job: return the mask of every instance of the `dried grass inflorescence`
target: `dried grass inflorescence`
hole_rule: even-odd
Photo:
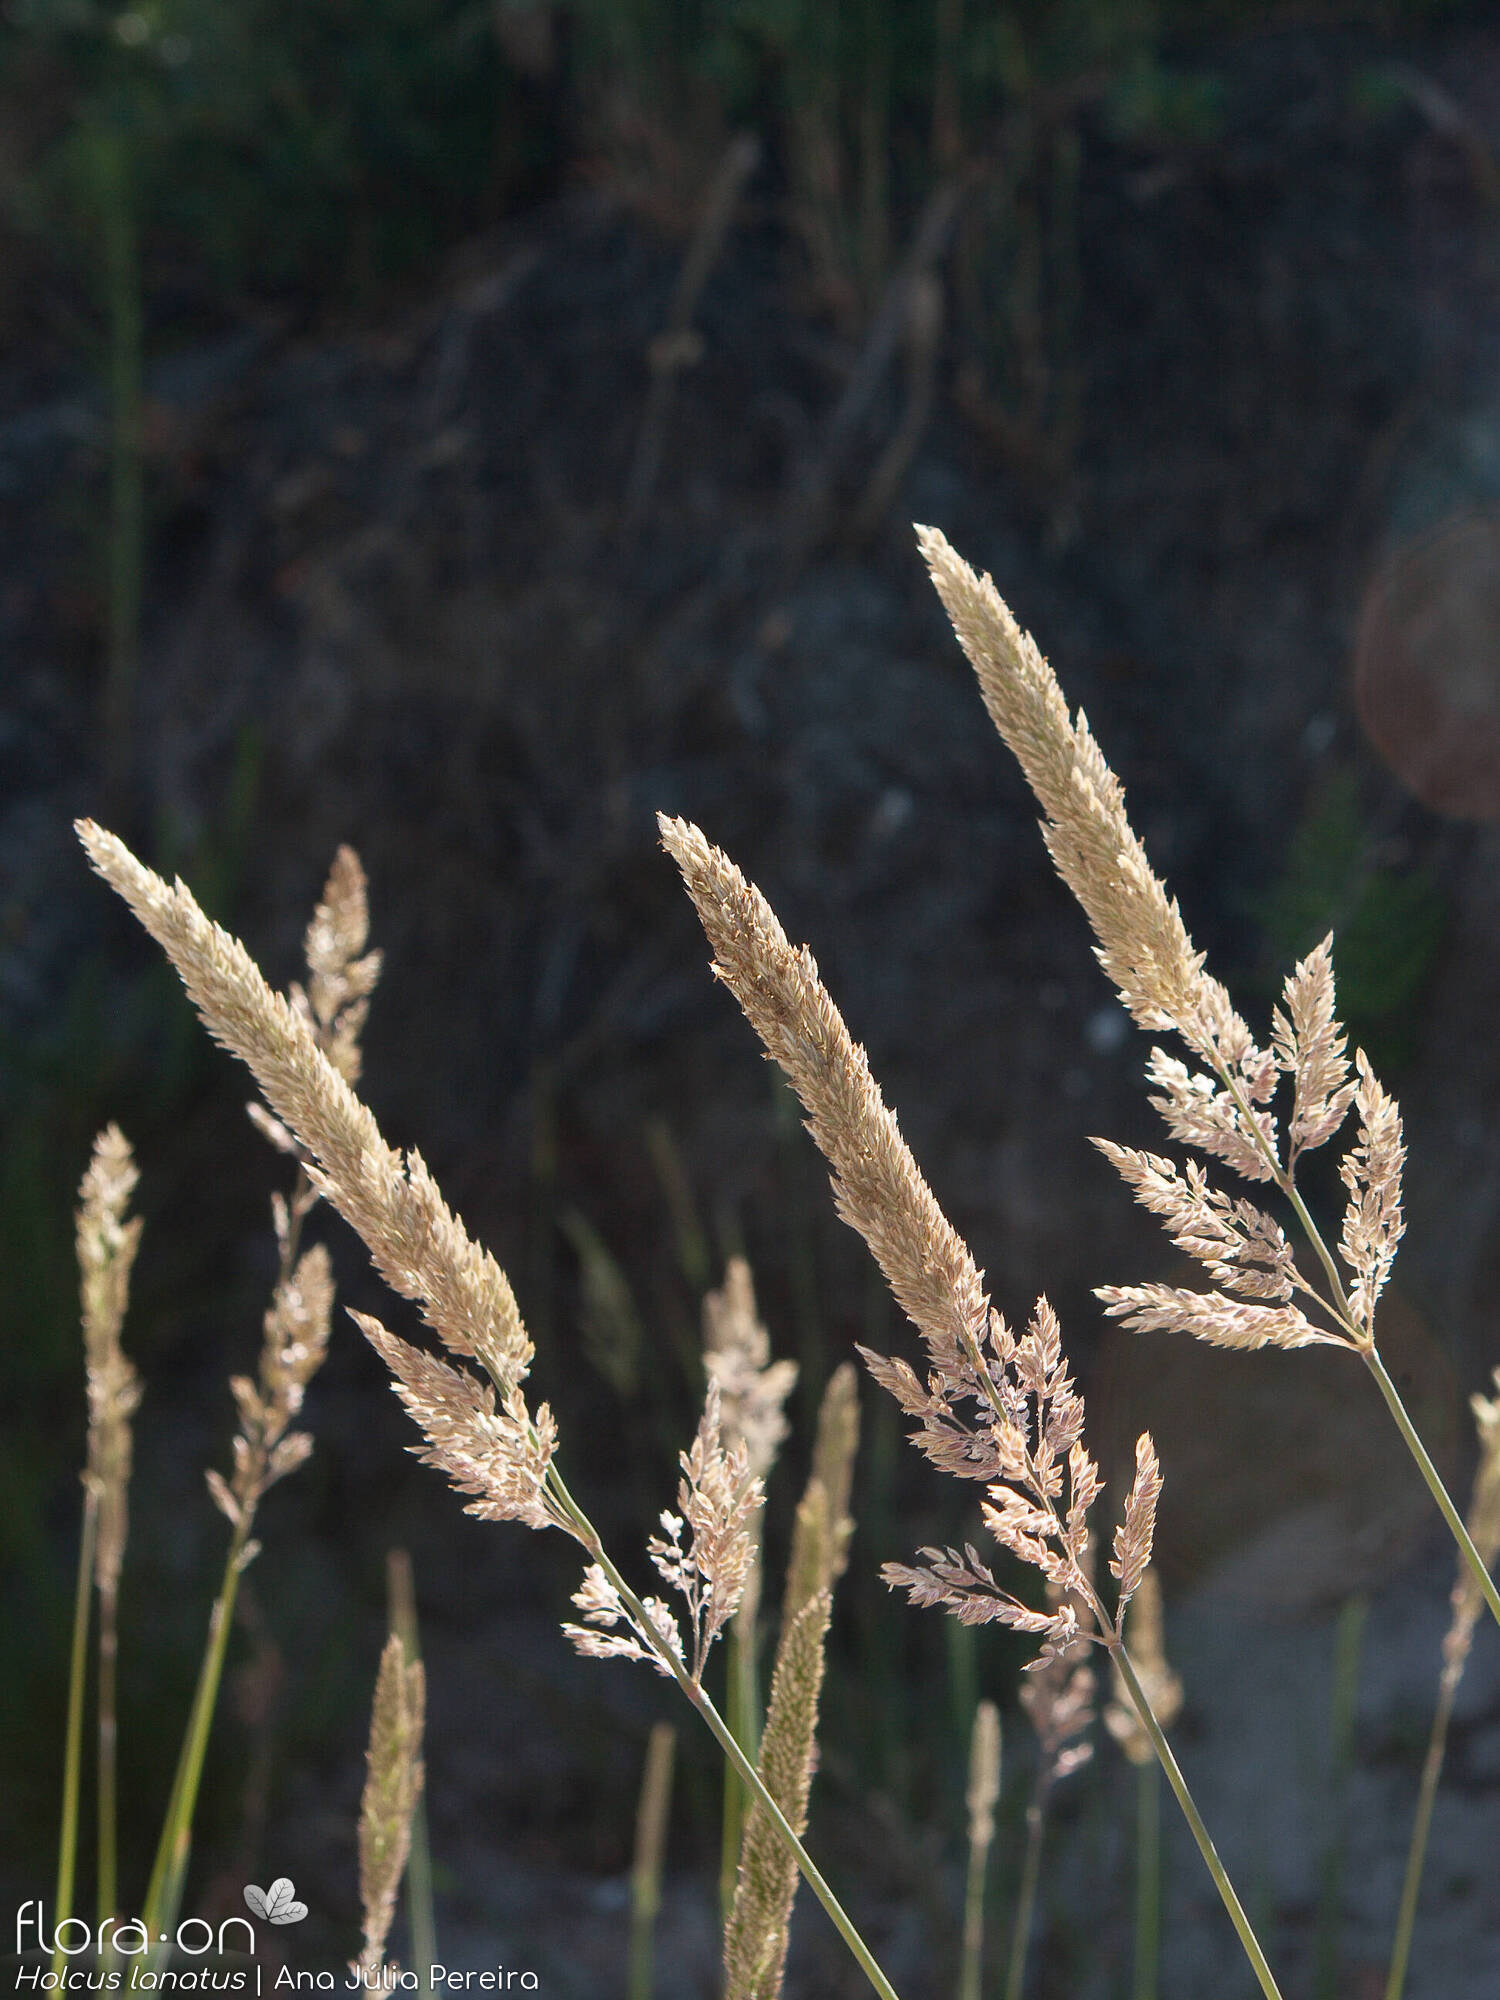
[[[564,1632],[583,1655],[647,1660],[665,1675],[672,1671],[660,1653],[662,1644],[698,1684],[711,1646],[738,1608],[754,1558],[753,1524],[763,1503],[763,1485],[751,1472],[743,1438],[726,1447],[718,1383],[711,1379],[702,1418],[691,1448],[680,1454],[679,1514],[664,1510],[660,1518],[662,1533],[648,1542],[648,1553],[659,1574],[681,1596],[687,1617],[686,1635],[674,1611],[659,1598],[642,1600],[652,1628],[647,1631],[598,1562],[590,1565],[574,1600],[587,1622],[563,1625]]]
[[[1099,1288],[1107,1311],[1137,1330],[1182,1330],[1215,1345],[1238,1348],[1335,1344],[1369,1352],[1374,1342],[1374,1313],[1402,1232],[1401,1179],[1404,1151],[1398,1110],[1360,1050],[1351,1069],[1344,1031],[1336,1017],[1330,937],[1322,941],[1287,978],[1268,1049],[1259,1047],[1222,986],[1209,975],[1126,815],[1123,790],[1080,714],[1073,719],[1053,672],[986,577],[977,577],[935,529],[918,528],[918,539],[940,596],[977,674],[986,706],[1045,810],[1044,837],[1061,875],[1084,909],[1099,941],[1097,955],[1138,1024],[1177,1032],[1205,1070],[1154,1047],[1147,1067],[1155,1104],[1175,1140],[1206,1153],[1252,1183],[1272,1183],[1293,1202],[1314,1237],[1294,1184],[1300,1156],[1332,1139],[1354,1106],[1359,1134],[1339,1166],[1349,1196],[1338,1246],[1343,1272],[1314,1236],[1328,1285],[1321,1290],[1301,1273],[1280,1226],[1255,1204],[1216,1189],[1196,1161],[1182,1168],[1159,1155],[1096,1140],[1143,1205],[1161,1217],[1175,1243],[1205,1265],[1217,1289],[1206,1292],[1159,1284]],[[1293,1095],[1284,1144],[1271,1106],[1285,1078]],[[1315,1322],[1294,1294],[1322,1310]]]
[[[98,1589],[107,1596],[117,1587],[128,1529],[128,1496],[132,1450],[132,1418],[143,1394],[139,1375],[121,1347],[121,1331],[143,1222],[126,1214],[138,1177],[131,1146],[113,1123],[100,1132],[80,1186],[76,1230],[88,1403],[88,1438],[85,1482],[99,1509],[94,1571]]]
[[[205,1475],[214,1503],[235,1528],[249,1521],[268,1488],[304,1463],[312,1449],[311,1435],[290,1428],[301,1409],[307,1385],[327,1355],[334,1287],[328,1252],[319,1244],[302,1254],[291,1274],[278,1282],[266,1315],[257,1381],[238,1375],[229,1382],[239,1413],[240,1427],[233,1442],[233,1471],[228,1482],[212,1468]],[[248,1543],[241,1562],[250,1562],[258,1545]]]
[[[744,1442],[751,1473],[764,1479],[789,1431],[783,1407],[797,1380],[797,1364],[788,1360],[772,1361],[769,1334],[758,1316],[750,1267],[743,1257],[732,1257],[727,1264],[723,1288],[705,1295],[703,1313],[705,1370],[718,1387],[726,1437]]]
[[[412,1821],[424,1782],[422,1752],[425,1700],[425,1673],[420,1661],[408,1662],[402,1637],[392,1632],[383,1651],[375,1689],[358,1835],[360,1888],[364,1940],[362,1954],[353,1969],[368,1978],[380,1972],[401,1879],[410,1853]]]
[[[916,1602],[942,1605],[970,1624],[997,1620],[1044,1638],[1048,1652],[1072,1645],[1080,1629],[1075,1600],[1090,1606],[1101,1633],[1111,1626],[1087,1580],[1088,1512],[1101,1481],[1083,1442],[1083,1404],[1068,1374],[1055,1314],[1041,1299],[1025,1334],[1017,1337],[990,1304],[972,1257],[931,1194],[807,950],[794,950],[763,896],[695,826],[662,816],[661,837],[684,877],[714,952],[714,965],[803,1102],[811,1135],[831,1165],[837,1210],[866,1240],[897,1299],[926,1342],[929,1369],[925,1383],[907,1362],[861,1350],[873,1374],[916,1423],[915,1440],[940,1469],[988,1486],[985,1521],[999,1542],[1054,1585],[1059,1599],[1045,1611],[1034,1610],[1001,1585],[974,1550],[924,1550],[922,1566],[887,1565],[886,1581],[906,1588]],[[1149,1440],[1144,1438],[1115,1571],[1122,1580],[1121,1608],[1149,1557],[1158,1473]]]
[[[116,837],[88,821],[77,829],[96,869],[117,890],[171,959],[212,1035],[251,1068],[272,1113],[305,1154],[310,1181],[361,1236],[391,1289],[414,1302],[452,1355],[479,1360],[491,1378],[487,1384],[396,1337],[367,1315],[358,1322],[396,1375],[398,1393],[429,1438],[424,1457],[448,1473],[479,1515],[577,1529],[547,1494],[546,1476],[555,1446],[555,1428],[545,1404],[532,1415],[521,1390],[533,1353],[508,1281],[496,1261],[469,1238],[417,1153],[403,1156],[385,1142],[377,1124],[321,1042],[316,1017],[273,992],[241,943],[207,919],[184,884],[169,885],[138,861]]]
[[[169,886],[108,832],[85,820],[77,828],[91,861],[167,953],[214,1038],[248,1065],[261,1088],[272,1120],[298,1155],[309,1184],[355,1228],[391,1289],[415,1303],[452,1357],[479,1361],[488,1381],[396,1336],[369,1314],[351,1315],[391,1370],[396,1391],[426,1437],[417,1454],[447,1474],[477,1516],[561,1528],[594,1556],[577,1599],[587,1622],[569,1632],[586,1652],[646,1657],[667,1673],[669,1656],[696,1682],[709,1649],[740,1600],[754,1545],[749,1526],[762,1500],[743,1441],[725,1447],[717,1383],[711,1383],[703,1420],[684,1462],[678,1515],[667,1513],[649,1551],[658,1570],[683,1596],[688,1630],[659,1599],[645,1603],[648,1630],[600,1561],[598,1537],[552,1474],[558,1433],[547,1405],[530,1410],[522,1388],[534,1353],[508,1280],[496,1260],[469,1237],[417,1153],[397,1153],[351,1087],[363,1009],[379,968],[378,954],[366,953],[364,878],[352,851],[342,849],[308,934],[309,989],[287,1001],[271,989],[241,943],[208,919],[182,882]],[[215,1499],[229,1512],[266,1472],[278,1477],[299,1447],[277,1432],[260,1458],[255,1451],[294,1391],[308,1298],[325,1268],[310,1251],[273,1304],[260,1389],[237,1387],[245,1429],[236,1445],[236,1483],[215,1482]],[[276,1218],[284,1253],[293,1238],[294,1219],[283,1207]]]

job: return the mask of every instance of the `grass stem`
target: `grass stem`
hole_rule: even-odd
[[[100,1926],[118,1914],[117,1841],[117,1712],[116,1689],[118,1646],[118,1591],[113,1582],[100,1590],[97,1665],[98,1751],[97,1784],[97,1903]]]
[[[631,1887],[631,1923],[628,1984],[629,2000],[651,2000],[653,1985],[653,1936],[661,1898],[661,1884],[676,1737],[676,1731],[668,1723],[658,1722],[651,1729],[639,1803]]]
[[[673,1652],[662,1643],[657,1655],[709,1728],[732,1767],[761,1806],[776,1833],[794,1856],[801,1874],[822,1905],[880,2000],[900,2000],[856,1927],[705,1690]],[[554,1462],[546,1474],[552,1497],[575,1524],[593,1561],[597,1562],[619,1594],[638,1630],[648,1635],[656,1629],[639,1597],[632,1591],[603,1548],[596,1529],[569,1492]]]
[[[1377,1351],[1372,1346],[1362,1351],[1362,1357],[1376,1382],[1411,1454],[1428,1487],[1496,1622],[1500,1625],[1500,1593],[1428,1454]]]
[[[1039,1877],[1040,1859],[1053,1774],[1049,1762],[1044,1758],[1036,1779],[1026,1815],[1027,1835],[1022,1874],[1015,1907],[1004,2000],[1022,2000]]]
[[[180,1909],[191,1849],[192,1830],[197,1798],[224,1663],[250,1523],[245,1517],[233,1532],[220,1589],[210,1615],[208,1637],[149,1884],[142,1920],[152,1943],[171,1942]]]
[[[1353,1759],[1361,1642],[1368,1608],[1368,1600],[1358,1593],[1346,1599],[1339,1613],[1333,1665],[1328,1788],[1330,1831],[1324,1857],[1315,1958],[1314,1992],[1317,2000],[1336,2000],[1339,1989],[1339,1952],[1342,1921],[1342,1887],[1346,1840],[1344,1806]]]
[[[1196,1842],[1266,1999],[1283,2000],[1258,1940],[1201,1817],[1175,1757],[1146,1696],[1124,1643],[1116,1642],[1109,1650]]]
[[[1160,1772],[1156,1763],[1142,1762],[1137,1768],[1137,1869],[1132,2000],[1155,2000],[1158,1989],[1161,1879]]]
[[[87,1647],[99,1513],[98,1493],[86,1487],[74,1604],[55,1904],[54,1937],[58,1936],[65,1920],[72,1915],[76,1868]],[[52,1970],[61,1976],[67,1962],[59,1947],[54,1950]]]
[[[1458,1675],[1444,1672],[1425,1757],[1398,1913],[1397,1927],[1383,2000],[1402,2000],[1434,1808],[1458,1684]]]

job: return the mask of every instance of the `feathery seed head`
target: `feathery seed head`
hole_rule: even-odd
[[[392,1632],[382,1655],[373,1702],[365,1781],[359,1824],[359,1861],[364,1947],[354,1969],[368,1978],[380,1970],[401,1880],[409,1855],[413,1816],[425,1781],[422,1751],[426,1681],[421,1661],[407,1662],[403,1640]]]
[[[362,1236],[382,1276],[400,1295],[414,1300],[451,1352],[479,1359],[504,1395],[525,1378],[533,1352],[507,1279],[496,1261],[469,1238],[415,1151],[404,1158],[384,1141],[376,1121],[323,1048],[304,1014],[270,989],[243,945],[207,918],[183,883],[171,887],[136,859],[121,841],[90,821],[76,828],[96,870],[117,890],[171,959],[212,1035],[251,1068],[272,1112],[308,1153],[311,1182]]]
[[[99,1589],[107,1594],[117,1586],[128,1529],[128,1491],[132,1452],[132,1418],[143,1393],[138,1373],[123,1351],[120,1337],[128,1301],[130,1277],[142,1229],[141,1218],[126,1219],[126,1210],[139,1178],[131,1147],[117,1126],[110,1124],[96,1138],[90,1162],[80,1184],[76,1236],[88,1401],[88,1441],[85,1479],[99,1507],[94,1571]]]
[[[1127,818],[1122,789],[1080,713],[1074,721],[1055,676],[1030,636],[1022,631],[988,576],[980,578],[959,558],[938,529],[917,527],[919,546],[962,646],[975,670],[986,707],[1045,811],[1044,836],[1058,871],[1084,908],[1099,940],[1098,958],[1135,1019],[1147,1029],[1174,1028],[1201,1054],[1219,1037],[1250,1039],[1221,989],[1206,978],[1175,901],[1167,896]]]

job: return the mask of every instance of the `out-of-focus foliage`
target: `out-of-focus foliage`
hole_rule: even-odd
[[[491,30],[489,9],[473,0],[242,0],[151,0],[127,8],[91,0],[14,0],[0,27],[0,100],[27,132],[24,156],[7,161],[7,205],[25,232],[67,244],[88,237],[94,162],[103,141],[125,150],[149,264],[180,270],[191,290],[366,294],[515,198],[529,164],[517,153],[511,102],[517,91]]]

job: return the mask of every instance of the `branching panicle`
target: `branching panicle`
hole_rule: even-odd
[[[665,1674],[672,1671],[660,1654],[663,1645],[697,1684],[713,1644],[738,1607],[755,1557],[754,1522],[763,1503],[762,1482],[751,1473],[743,1440],[725,1448],[719,1388],[711,1379],[700,1424],[690,1449],[680,1454],[679,1514],[664,1510],[660,1518],[662,1533],[648,1542],[648,1553],[658,1572],[683,1600],[687,1622],[686,1639],[675,1614],[658,1599],[642,1600],[652,1628],[646,1629],[598,1563],[591,1564],[573,1601],[584,1614],[586,1625],[565,1624],[563,1630],[582,1654],[648,1660]]]

